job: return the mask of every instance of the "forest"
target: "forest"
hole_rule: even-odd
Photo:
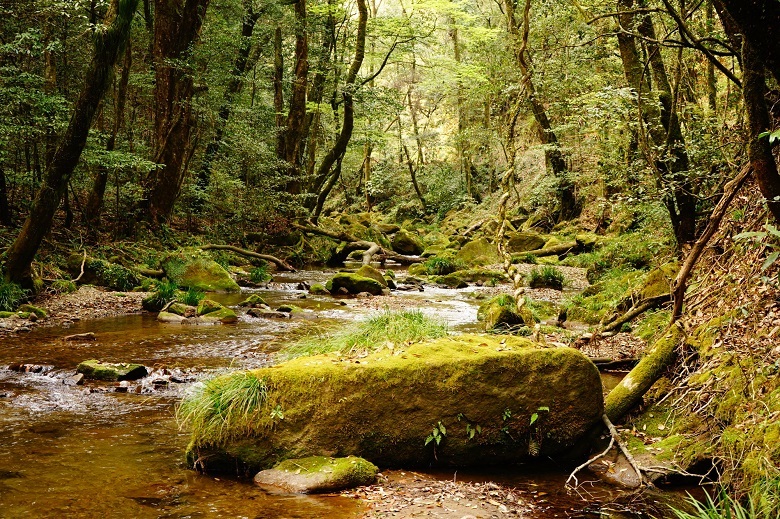
[[[6,0],[0,8],[0,426],[13,441],[0,446],[0,506],[12,516],[71,515],[74,506],[89,517],[181,517],[209,508],[232,517],[448,517],[780,518],[780,280],[780,0]],[[99,506],[85,484],[53,482],[94,470],[100,472]],[[83,461],[74,466],[63,453],[50,475],[41,461],[55,442]],[[293,503],[278,496],[291,494],[327,495]],[[30,504],[49,489],[41,511]],[[463,468],[464,479],[440,473]]]

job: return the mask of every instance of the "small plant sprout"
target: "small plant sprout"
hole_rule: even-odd
[[[545,406],[543,406],[538,408],[537,412],[534,412],[531,416],[530,421],[530,425],[532,425],[538,420],[539,416],[539,412],[549,412],[549,407]]]
[[[425,440],[426,447],[429,443],[434,442],[437,447],[446,435],[446,428],[440,420],[438,424],[433,427],[432,433],[427,436]]]
[[[277,419],[279,420],[283,420],[284,418],[284,414],[280,404],[277,404],[271,412],[270,417],[275,420]]]

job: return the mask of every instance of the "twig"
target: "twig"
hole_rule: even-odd
[[[588,460],[574,469],[567,479],[565,483],[565,487],[570,487],[576,489],[579,485],[576,475],[579,471],[590,465],[599,459],[607,455],[607,454],[612,448],[614,446],[615,440],[614,436],[610,436],[610,442],[607,448],[601,453]],[[575,483],[572,487],[569,483],[573,478]]]
[[[78,281],[83,277],[85,270],[85,264],[87,256],[87,252],[85,248],[83,254],[83,259],[80,268],[80,275],[73,280],[74,283]]]
[[[621,440],[618,432],[606,414],[602,414],[602,420],[609,430],[612,437],[616,442],[621,451],[639,478],[641,485],[649,485],[649,484],[642,471],[627,448],[626,448]]]

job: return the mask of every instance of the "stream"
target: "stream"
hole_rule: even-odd
[[[360,300],[308,295],[298,284],[323,282],[329,274],[319,271],[304,271],[292,274],[279,274],[267,289],[247,289],[243,293],[208,295],[226,305],[235,305],[252,292],[257,292],[273,307],[283,303],[294,304],[308,310],[306,317],[287,320],[257,319],[243,316],[237,325],[193,326],[160,323],[150,314],[79,321],[68,327],[38,328],[27,334],[0,338],[0,517],[82,517],[187,518],[210,517],[253,518],[316,518],[355,519],[365,510],[360,501],[342,496],[279,495],[266,493],[249,482],[199,474],[185,466],[183,455],[189,434],[179,431],[174,417],[175,405],[196,382],[230,370],[261,367],[270,364],[281,341],[316,332],[324,326],[347,322],[376,312]],[[615,490],[594,483],[585,495],[568,494],[563,487],[568,471],[548,464],[544,467],[457,472],[458,480],[481,481],[492,480],[515,487],[540,500],[539,517],[601,517],[597,504],[614,496]],[[452,332],[477,332],[475,291],[486,290],[475,286],[460,291],[426,287],[424,292],[393,292],[392,298],[402,298],[404,308],[416,308],[448,322]],[[65,384],[79,362],[93,358],[109,362],[132,361],[153,368],[149,377],[118,389],[113,385],[70,386]],[[91,342],[64,342],[63,336],[93,331],[99,340]],[[21,373],[4,368],[15,363],[38,365],[37,373]],[[436,478],[453,479],[453,472],[430,472]],[[605,376],[605,385],[614,385],[620,378]]]

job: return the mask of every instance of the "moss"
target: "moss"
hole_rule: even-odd
[[[276,465],[273,469],[262,471],[255,476],[254,480],[257,485],[279,488],[289,492],[302,493],[313,493],[332,492],[372,484],[376,479],[378,467],[362,458],[351,456],[340,458],[335,458],[323,456],[312,456],[306,458],[285,460]]]
[[[227,270],[202,251],[195,249],[182,249],[162,259],[161,265],[167,277],[179,286],[189,288],[196,288],[203,291],[234,292],[240,291],[240,287],[232,278]]]
[[[96,258],[88,257],[85,259],[82,254],[74,253],[68,258],[67,262],[68,270],[75,275],[81,275],[80,284],[92,284],[109,288],[113,290],[126,291],[130,290],[140,282],[139,278],[133,271],[118,264]],[[84,271],[83,276],[81,273],[81,267],[83,261]]]
[[[712,347],[720,333],[720,329],[730,323],[735,316],[735,312],[730,312],[725,315],[714,318],[698,326],[688,337],[686,341],[686,345],[696,349],[699,354],[706,357],[714,353]]]
[[[93,380],[112,381],[133,380],[141,378],[149,374],[143,365],[130,363],[105,363],[94,359],[85,361],[79,364],[76,372],[84,374],[85,378]]]
[[[504,260],[499,254],[496,245],[491,243],[486,238],[479,238],[479,239],[469,242],[462,246],[456,255],[457,259],[470,266],[476,266],[500,263]]]
[[[385,287],[380,283],[373,279],[350,273],[338,273],[331,278],[325,285],[326,289],[332,293],[336,293],[339,289],[343,287],[351,294],[355,294],[367,292],[373,295],[378,295],[382,294]]]
[[[22,304],[18,309],[18,311],[34,314],[39,318],[47,318],[48,314],[45,309],[29,304]]]
[[[292,313],[302,313],[304,310],[298,306],[289,304],[279,306],[276,310],[277,312]]]
[[[16,312],[8,311],[0,311],[0,318],[2,318],[2,319],[14,317],[16,314]]]
[[[355,273],[356,275],[368,278],[373,279],[385,287],[387,287],[387,283],[380,271],[373,267],[369,265],[362,265]]]
[[[261,296],[257,294],[252,294],[239,304],[239,306],[244,307],[259,307],[267,304],[265,300]]]
[[[543,248],[545,244],[545,239],[541,234],[534,232],[516,232],[507,234],[507,250],[511,253],[519,253],[536,250]]]
[[[671,313],[669,310],[659,310],[657,311],[647,312],[633,330],[634,334],[647,342],[654,342],[666,328],[670,321]]]
[[[392,250],[398,253],[408,255],[420,255],[426,248],[418,236],[406,230],[401,229],[395,234],[392,241]]]
[[[197,305],[197,315],[200,316],[208,314],[219,310],[224,307],[219,303],[210,299],[204,299]]]
[[[214,452],[236,457],[245,464],[260,462],[262,469],[289,457],[358,455],[380,465],[412,467],[434,463],[469,465],[516,461],[526,458],[532,431],[538,431],[542,439],[540,456],[554,454],[571,445],[599,420],[602,412],[601,383],[597,368],[577,350],[566,348],[537,348],[529,341],[515,337],[465,336],[448,338],[391,349],[385,348],[360,359],[347,359],[333,355],[303,357],[269,368],[219,377],[207,383],[183,404],[180,415],[194,425],[191,449],[205,457]],[[424,444],[433,426],[440,422],[448,428],[440,445]],[[551,408],[532,428],[529,417],[541,407]],[[482,433],[471,439],[466,425],[480,425]],[[508,408],[512,418],[505,419]]]
[[[16,316],[22,319],[27,319],[32,315],[34,315],[30,312],[28,312],[18,311],[20,312],[16,312]]]
[[[410,265],[408,269],[408,274],[411,276],[416,276],[427,275],[427,270],[424,264],[420,263],[415,263],[417,264]]]
[[[224,307],[221,307],[220,309],[212,311],[200,317],[204,322],[219,322],[223,324],[230,324],[238,322],[238,317],[232,309]]]
[[[196,309],[194,307],[186,305],[182,303],[174,303],[168,306],[167,312],[175,314],[181,316],[185,316],[188,314],[194,315],[196,313]]]
[[[477,316],[479,321],[484,321],[484,330],[489,331],[504,329],[512,329],[516,327],[525,326],[532,327],[535,323],[532,311],[523,305],[522,307],[518,308],[517,302],[513,296],[506,294],[501,294],[480,305]]]
[[[318,283],[314,283],[316,284],[311,285],[308,292],[314,295],[330,295],[330,293],[327,288],[323,285]]]

